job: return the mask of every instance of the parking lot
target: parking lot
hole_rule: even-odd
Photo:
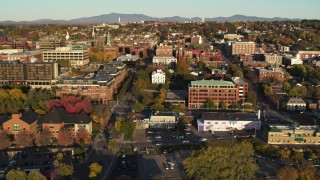
[[[130,179],[137,179],[139,176],[139,172],[137,160],[138,159],[137,155],[132,155],[120,154],[117,158],[114,168],[111,174],[109,179],[114,179],[127,177]]]
[[[140,178],[143,179],[165,179],[169,178],[170,179],[187,179],[185,174],[183,170],[183,167],[182,163],[185,158],[191,154],[191,151],[180,151],[178,152],[170,153],[154,155],[139,155],[138,162],[140,174]]]

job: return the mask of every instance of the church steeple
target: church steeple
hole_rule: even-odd
[[[109,30],[106,38],[106,45],[111,45],[111,41],[110,43],[111,39],[110,33]]]
[[[92,38],[95,39],[95,32],[93,27],[92,34]]]

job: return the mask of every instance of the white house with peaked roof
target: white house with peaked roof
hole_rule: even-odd
[[[157,69],[157,70],[153,72],[151,76],[151,80],[152,84],[165,84],[165,72],[162,71],[162,69]]]
[[[290,111],[304,111],[306,110],[306,106],[307,106],[305,101],[301,98],[298,98],[292,97],[288,100],[287,105],[287,110]]]

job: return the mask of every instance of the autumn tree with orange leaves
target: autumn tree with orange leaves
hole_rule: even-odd
[[[91,140],[91,137],[88,131],[86,130],[88,129],[82,128],[81,127],[76,135],[76,141],[79,145],[82,141],[84,144],[90,144]]]
[[[48,128],[44,128],[42,132],[41,133],[36,135],[36,137],[35,141],[36,145],[41,146],[46,146],[50,144],[51,142],[52,134],[49,130]]]
[[[73,144],[74,142],[74,137],[73,132],[72,132],[65,128],[63,128],[59,131],[57,139],[59,144],[59,145],[64,146],[68,146]]]

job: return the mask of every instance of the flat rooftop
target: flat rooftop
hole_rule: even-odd
[[[212,120],[212,121],[216,120],[220,120],[237,121],[260,121],[255,113],[251,113],[233,112],[204,112],[202,115],[202,119],[205,120]]]

